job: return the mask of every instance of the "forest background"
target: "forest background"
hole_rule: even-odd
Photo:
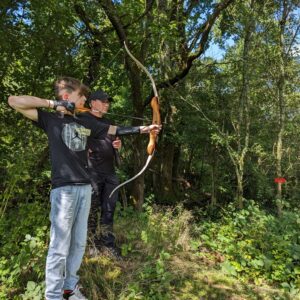
[[[144,174],[120,191],[120,203],[116,215],[116,233],[124,258],[124,262],[116,262],[102,257],[85,259],[81,272],[86,294],[92,299],[298,299],[300,291],[300,165],[299,161],[300,105],[299,75],[300,67],[300,4],[294,0],[231,0],[209,1],[177,0],[71,0],[26,1],[4,0],[0,2],[0,133],[0,299],[43,299],[45,255],[48,243],[50,174],[47,140],[43,133],[6,104],[8,96],[26,94],[54,100],[53,83],[58,76],[70,76],[80,79],[94,90],[101,88],[114,98],[109,117],[118,125],[148,125],[152,117],[150,102],[153,92],[149,79],[124,50],[124,43],[153,76],[160,95],[160,107],[163,126],[153,160]],[[142,168],[146,160],[147,136],[123,139],[122,164],[118,171],[121,182],[130,178]],[[275,182],[275,178],[284,178],[285,183]]]

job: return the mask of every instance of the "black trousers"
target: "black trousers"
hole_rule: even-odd
[[[114,174],[109,175],[105,174],[95,173],[95,171],[92,175],[92,182],[93,190],[91,202],[91,208],[90,212],[88,225],[89,233],[89,238],[92,243],[98,248],[103,246],[110,247],[115,247],[115,237],[113,232],[114,214],[118,197],[118,192],[114,193],[110,199],[109,196],[112,191],[119,183],[117,176]]]

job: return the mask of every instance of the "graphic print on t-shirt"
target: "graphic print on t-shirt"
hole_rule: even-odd
[[[87,136],[91,135],[90,134],[90,130],[81,125],[80,125],[76,123],[70,123],[68,124],[64,124],[62,132],[62,138],[65,144],[70,150],[75,151],[81,151],[85,150],[87,141]]]

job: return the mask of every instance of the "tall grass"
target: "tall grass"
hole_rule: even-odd
[[[171,207],[161,207],[154,205],[145,205],[143,213],[136,212],[130,207],[124,210],[117,208],[115,222],[115,232],[118,245],[122,248],[123,260],[119,261],[100,253],[97,257],[90,257],[87,252],[80,271],[83,293],[91,300],[166,300],[173,299],[177,300],[222,299],[297,299],[295,295],[291,296],[283,291],[267,285],[254,286],[247,278],[238,280],[220,267],[225,256],[220,249],[213,249],[207,245],[204,249],[202,235],[195,234],[200,224],[205,225],[207,236],[211,233],[211,240],[218,224],[211,221],[211,231],[207,223],[201,222],[196,224],[190,211],[185,210],[182,206]],[[48,208],[36,202],[31,204],[21,205],[14,211],[10,210],[5,213],[8,218],[6,223],[0,226],[2,247],[0,251],[0,299],[31,300],[37,300],[44,299],[44,270],[45,258],[48,240]]]

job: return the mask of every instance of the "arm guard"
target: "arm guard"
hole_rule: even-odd
[[[136,134],[140,134],[140,126],[137,126],[133,127],[117,127],[116,135],[118,136],[129,135]]]

